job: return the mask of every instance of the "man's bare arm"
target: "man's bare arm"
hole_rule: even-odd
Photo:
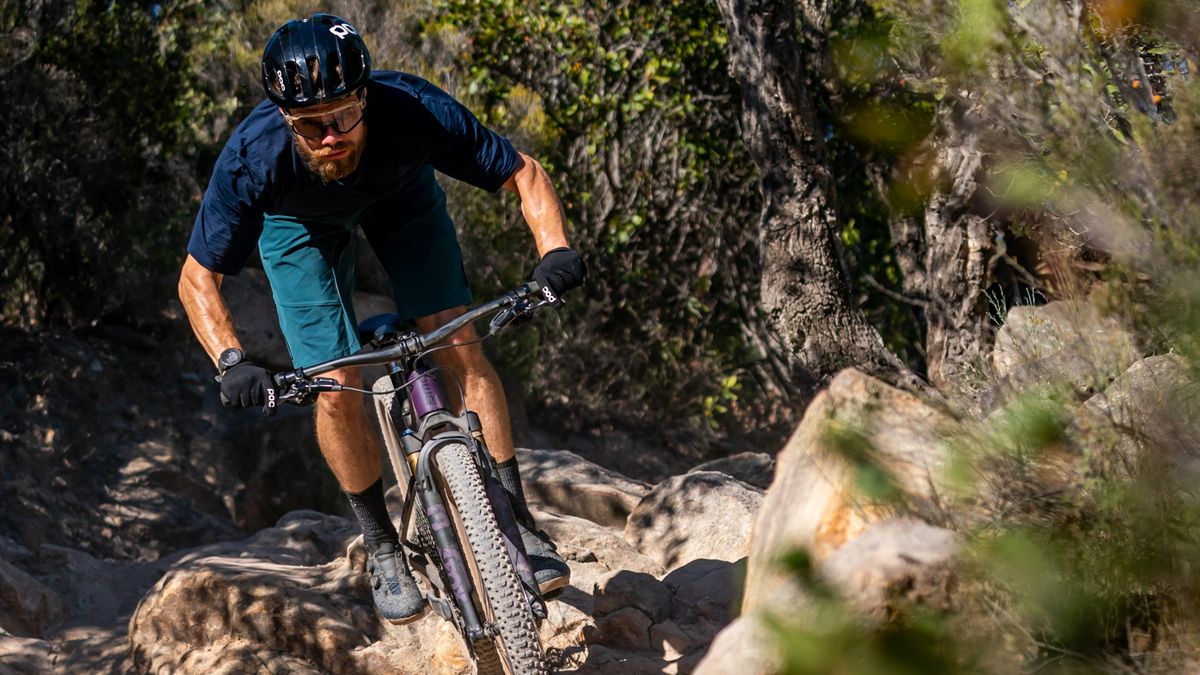
[[[210,271],[189,255],[183,266],[178,287],[179,296],[195,334],[215,365],[222,351],[232,347],[242,348],[236,335],[231,317],[220,293],[220,288],[224,275]]]
[[[502,187],[520,196],[522,213],[532,232],[540,255],[557,248],[569,246],[565,231],[566,219],[561,203],[547,173],[537,160],[521,152],[522,163]]]

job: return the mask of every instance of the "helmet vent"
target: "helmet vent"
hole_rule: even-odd
[[[298,98],[303,90],[303,82],[299,67],[294,61],[288,61],[285,65],[287,73],[287,78],[292,96]]]
[[[338,56],[336,52],[331,52],[327,57],[327,67],[324,76],[328,79],[327,86],[335,90],[342,86],[344,80],[341,66]]]
[[[321,74],[319,57],[314,56],[309,56],[306,60],[307,71],[311,83],[314,96],[318,99],[324,98],[324,89]]]

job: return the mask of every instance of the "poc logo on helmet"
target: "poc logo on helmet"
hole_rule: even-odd
[[[346,23],[334,24],[329,29],[330,32],[340,39],[344,39],[348,35],[353,34],[357,34],[356,30],[350,25]]]

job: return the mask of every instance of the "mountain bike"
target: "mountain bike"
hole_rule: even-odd
[[[435,613],[456,626],[480,675],[543,675],[548,672],[537,628],[547,609],[537,585],[507,496],[495,475],[495,464],[485,445],[479,417],[469,410],[456,415],[451,409],[437,369],[426,359],[430,352],[456,346],[441,343],[465,325],[486,316],[492,316],[486,338],[549,304],[534,281],[470,310],[426,335],[400,327],[394,314],[374,317],[360,324],[360,331],[370,334],[364,349],[356,354],[275,375],[282,403],[309,404],[319,393],[351,390],[373,395],[392,467],[404,494],[400,532],[412,569],[424,577],[427,601]],[[341,368],[383,364],[388,370],[369,390],[347,387],[323,374]]]

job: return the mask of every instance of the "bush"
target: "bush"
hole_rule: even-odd
[[[724,27],[714,5],[687,1],[656,3],[637,0],[576,6],[491,0],[484,2],[439,1],[437,20],[426,24],[426,36],[462,45],[458,61],[469,65],[464,90],[498,128],[516,130],[535,145],[525,148],[547,165],[571,220],[573,245],[582,250],[591,270],[586,288],[560,314],[564,330],[536,346],[536,356],[523,361],[542,404],[563,407],[591,421],[612,417],[663,428],[765,427],[767,412],[781,400],[781,379],[765,359],[758,287],[760,275],[757,242],[759,199],[754,172],[739,135],[740,96],[727,71]],[[515,246],[515,256],[498,266],[496,278],[508,284],[533,267],[528,240],[518,244],[507,228],[498,247]]]
[[[0,164],[0,202],[4,203],[0,234],[3,317],[32,325],[48,320],[76,325],[135,310],[144,303],[160,304],[173,281],[168,272],[180,263],[194,201],[200,195],[187,161],[194,148],[194,118],[206,114],[210,100],[196,88],[188,52],[219,35],[218,18],[196,1],[182,0],[148,11],[142,3],[80,1],[76,3],[7,3],[0,15],[5,34],[0,93],[8,107],[10,124],[6,129],[8,161]]]

